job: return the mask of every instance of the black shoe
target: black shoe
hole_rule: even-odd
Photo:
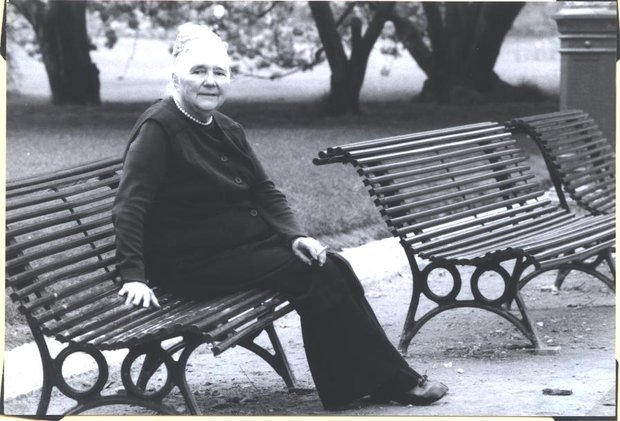
[[[445,384],[438,382],[434,382],[428,381],[427,376],[423,375],[420,379],[417,385],[407,391],[398,393],[390,397],[390,399],[402,405],[428,405],[439,400],[448,393],[448,388]]]

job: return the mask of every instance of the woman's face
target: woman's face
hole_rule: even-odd
[[[210,114],[224,103],[230,83],[229,58],[223,46],[203,46],[207,48],[194,47],[180,54],[177,58],[173,75],[173,84],[178,93],[184,109],[196,117],[207,120]]]

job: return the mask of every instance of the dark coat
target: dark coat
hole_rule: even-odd
[[[124,171],[113,210],[113,216],[117,237],[118,267],[123,281],[148,279],[159,284],[190,285],[199,282],[210,282],[215,291],[250,286],[295,259],[290,250],[290,241],[303,234],[283,194],[275,188],[247,141],[242,126],[220,113],[214,113],[214,124],[204,127],[189,120],[177,109],[172,99],[168,98],[155,103],[139,118],[132,131],[125,155]]]

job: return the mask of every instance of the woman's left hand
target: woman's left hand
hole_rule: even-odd
[[[313,261],[317,263],[319,266],[323,266],[326,260],[328,247],[324,246],[318,241],[310,237],[298,237],[292,244],[292,249],[294,254],[301,260],[308,265],[312,265]]]

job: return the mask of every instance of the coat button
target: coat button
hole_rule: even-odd
[[[252,209],[250,212],[250,215],[256,217],[254,216],[258,216],[258,211],[256,209]]]
[[[221,155],[220,158],[221,161],[224,162],[228,162],[229,160],[228,156],[224,155]]]
[[[243,183],[243,180],[239,177],[235,177],[234,180],[235,183],[239,184]]]

